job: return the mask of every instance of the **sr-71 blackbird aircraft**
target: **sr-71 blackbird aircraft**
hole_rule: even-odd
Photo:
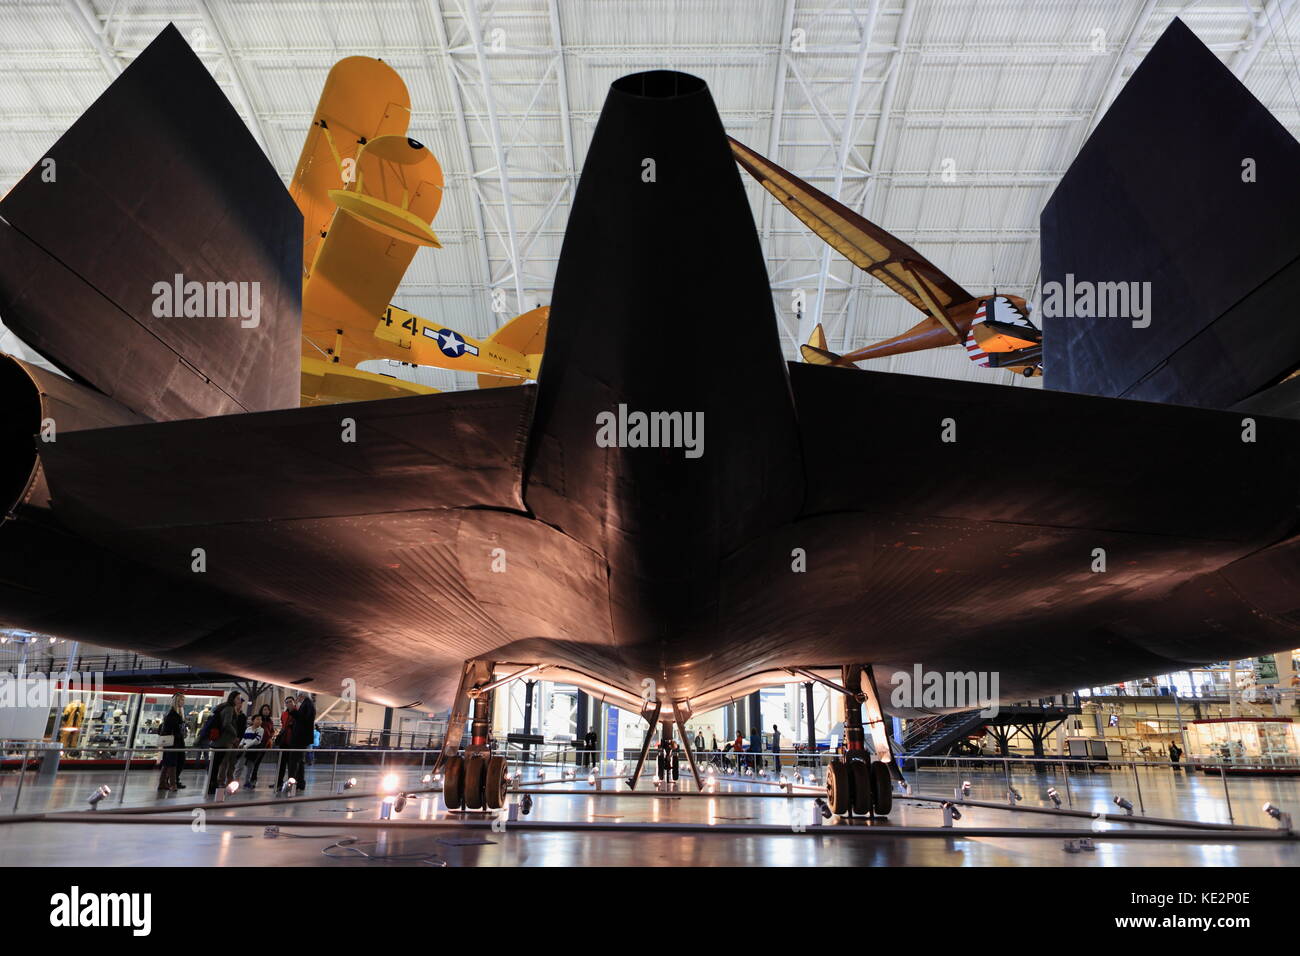
[[[351,680],[359,697],[396,707],[452,708],[445,795],[452,805],[500,806],[505,765],[488,751],[486,697],[500,679],[540,671],[667,725],[768,685],[830,671],[846,702],[846,757],[827,772],[833,810],[889,811],[887,735],[863,727],[883,719],[882,686],[890,670],[996,671],[1008,701],[1299,644],[1300,421],[1252,418],[1247,442],[1241,414],[785,362],[761,252],[739,171],[706,83],[681,72],[642,72],[612,84],[581,174],[555,282],[544,362],[536,385],[297,408],[303,220],[278,177],[185,41],[169,27],[50,150],[58,179],[43,182],[40,164],[0,202],[0,319],[69,377],[3,358],[5,523],[0,530],[0,621],[4,626],[116,646],[311,690],[334,692]],[[153,287],[179,273],[187,283],[259,282],[263,306],[255,328],[233,316],[158,318]],[[728,360],[675,344],[703,331],[729,344]],[[609,416],[658,424],[599,439]],[[686,417],[703,423],[702,455],[683,447]],[[685,290],[668,318],[652,289]],[[470,749],[457,753],[462,724],[473,716]],[[1032,441],[1032,468],[1015,446]]]

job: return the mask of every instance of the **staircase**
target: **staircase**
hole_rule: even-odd
[[[944,754],[957,742],[982,728],[988,720],[979,710],[969,710],[911,721],[898,756],[919,757]]]

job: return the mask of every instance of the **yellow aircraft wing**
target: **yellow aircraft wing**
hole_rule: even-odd
[[[436,393],[438,389],[378,373],[368,372],[319,359],[302,357],[302,405],[307,406],[382,399],[418,394]]]
[[[375,337],[404,352],[402,360],[415,364],[514,379],[516,384],[537,377],[549,307],[541,307],[517,317],[486,340],[479,340],[395,306],[389,306],[374,329]],[[513,347],[512,343],[536,348],[536,352],[525,352]]]
[[[383,61],[362,56],[354,56],[338,61],[329,72],[290,186],[290,192],[304,217],[304,269],[309,268],[337,208],[327,193],[347,185],[354,176],[356,157],[362,145],[380,136],[405,134],[409,123],[410,101],[406,86],[397,73]]]
[[[816,234],[857,266],[880,280],[922,312],[936,320],[959,342],[963,337],[947,313],[951,307],[970,300],[972,296],[910,246],[853,211],[735,140],[729,138],[734,157],[762,186]]]
[[[375,357],[410,361],[409,355],[373,335],[378,317],[383,316],[417,249],[423,245],[437,246],[438,240],[429,225],[441,204],[443,176],[436,159],[425,147],[405,137],[387,136],[370,141],[357,155],[357,178],[344,189],[329,192],[338,207],[303,287],[304,355],[311,356],[315,348],[351,367]]]

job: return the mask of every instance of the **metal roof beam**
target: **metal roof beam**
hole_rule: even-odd
[[[469,0],[461,9],[465,17],[479,73],[479,80],[488,116],[488,125],[493,153],[497,164],[498,180],[503,202],[507,245],[517,300],[517,309],[522,312],[524,303],[524,272],[519,257],[519,250],[506,154],[501,135],[500,119],[488,74],[486,55],[482,41],[481,28],[476,7],[477,0]]]
[[[835,199],[840,199],[843,185],[844,173],[853,146],[856,117],[866,65],[881,0],[873,0],[862,28],[854,73],[840,138],[836,181],[830,196]],[[813,317],[809,323],[810,328],[821,322],[827,279],[829,274],[831,249],[828,244],[823,250]]]
[[[484,289],[491,289],[492,281],[488,243],[482,205],[478,197],[474,181],[475,172],[467,118],[464,110],[463,95],[459,78],[451,59],[444,16],[439,0],[428,0],[428,10],[433,24],[438,50],[442,50],[442,58],[448,93],[453,109],[462,162],[464,166],[470,194],[468,198],[475,221],[475,230],[479,240],[479,259],[483,277]],[[433,52],[426,52],[429,59],[433,58]]]
[[[1231,64],[1232,71],[1239,80],[1243,80],[1271,35],[1276,35],[1276,24],[1282,24],[1285,32],[1285,22],[1296,0],[1273,0],[1272,4],[1266,2],[1258,18],[1253,19],[1246,40],[1248,45],[1238,52]]]
[[[65,0],[65,7],[80,31],[90,43],[112,80],[121,74],[123,66],[115,51],[107,39],[92,8],[86,0]]]
[[[225,34],[216,21],[207,0],[195,0],[198,13],[206,28],[212,35],[229,69],[232,88],[239,106],[248,117],[251,131],[264,153],[270,158],[272,153],[260,117],[254,109],[247,91],[248,85],[241,69],[231,52],[231,47]]]

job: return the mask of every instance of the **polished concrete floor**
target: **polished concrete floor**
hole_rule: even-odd
[[[700,794],[685,777],[671,791],[644,777],[635,795],[614,779],[597,792],[583,773],[561,781],[551,769],[544,784],[530,768],[520,782],[532,793],[532,811],[490,827],[482,814],[448,814],[434,793],[417,795],[396,819],[380,824],[379,769],[318,765],[308,772],[308,800],[274,799],[268,788],[241,792],[195,816],[195,805],[207,800],[198,771],[187,774],[188,790],[159,796],[152,772],[132,771],[123,790],[120,771],[62,772],[53,783],[37,783],[33,773],[25,780],[19,814],[49,813],[43,821],[0,823],[0,865],[238,865],[413,866],[620,865],[1054,865],[1187,866],[1300,865],[1300,843],[1239,833],[1176,830],[1135,821],[1089,819],[1031,812],[1028,808],[1048,806],[1045,789],[1055,785],[1064,803],[1088,812],[1124,813],[1110,801],[1117,793],[1137,804],[1140,785],[1146,816],[1227,823],[1229,798],[1236,823],[1275,827],[1259,808],[1267,801],[1300,811],[1300,780],[1244,778],[1221,779],[1160,769],[1035,774],[1012,768],[1011,781],[1024,797],[1017,810],[1006,809],[1006,771],[971,767],[913,774],[913,793],[947,797],[964,781],[971,782],[970,800],[996,806],[964,806],[952,830],[942,831],[942,812],[935,802],[899,797],[888,820],[869,824],[824,820],[815,808],[812,787],[793,797],[751,778],[717,781],[714,794]],[[0,780],[0,813],[12,813],[17,774]],[[87,813],[86,796],[102,783],[114,789],[93,818]],[[402,789],[421,788],[422,768],[395,768]],[[1066,841],[1091,835],[1097,850],[1069,854]],[[330,779],[357,779],[357,788],[333,797]],[[1158,837],[1140,840],[1124,836],[1140,829]],[[265,836],[267,823],[280,826],[279,837]],[[651,831],[623,829],[658,824]],[[180,812],[133,812],[163,808]]]

